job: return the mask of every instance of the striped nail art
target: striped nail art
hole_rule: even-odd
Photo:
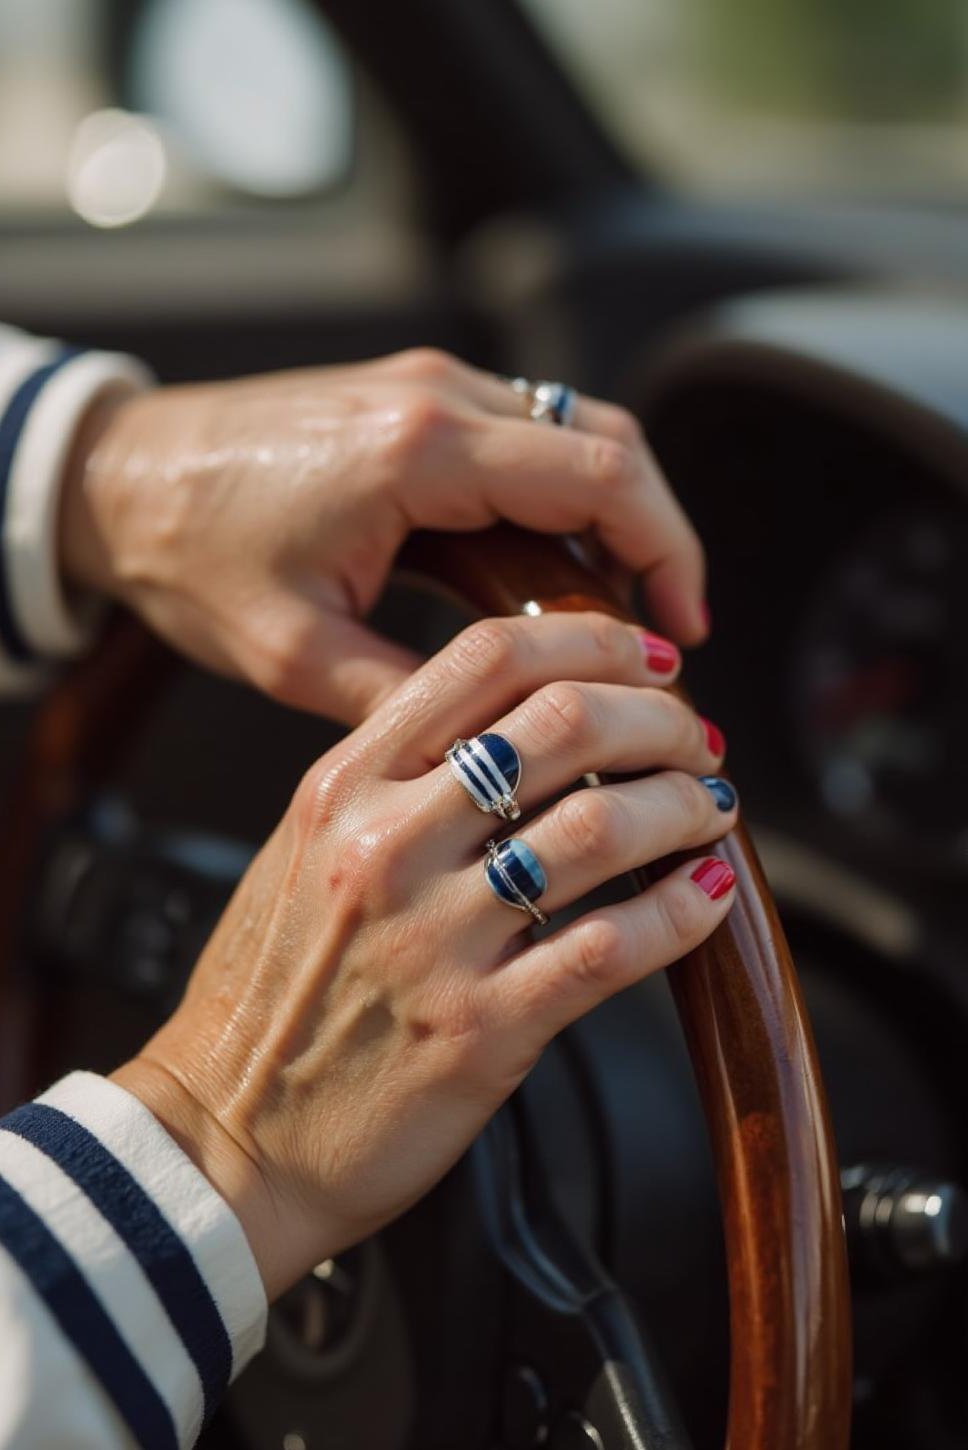
[[[651,671],[662,676],[672,674],[680,665],[680,653],[676,646],[666,639],[647,630],[642,630],[640,636],[646,666]]]
[[[726,896],[735,884],[736,878],[732,869],[725,861],[711,856],[702,861],[691,873],[691,880],[714,902]]]

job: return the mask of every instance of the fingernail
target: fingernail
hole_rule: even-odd
[[[736,790],[727,780],[714,776],[708,775],[699,777],[700,783],[705,786],[714,798],[717,808],[721,812],[726,813],[731,811],[736,807],[738,798]]]
[[[704,860],[692,871],[690,877],[711,900],[720,900],[729,893],[736,881],[735,873],[727,863],[718,858],[712,857]]]
[[[725,755],[726,749],[726,741],[722,731],[711,721],[703,717],[700,717],[704,726],[708,748],[714,756],[721,757]]]
[[[648,631],[643,630],[640,635],[646,666],[653,672],[660,675],[667,675],[672,673],[678,668],[680,661],[679,651],[673,643],[662,637]]]

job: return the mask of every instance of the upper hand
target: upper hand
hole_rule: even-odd
[[[503,518],[546,533],[593,529],[616,560],[643,574],[653,621],[681,645],[704,638],[703,551],[630,414],[609,404],[581,398],[574,429],[538,426],[526,417],[522,400],[502,381],[434,350],[415,350],[366,364],[274,374],[229,382],[162,388],[95,408],[79,437],[66,483],[61,526],[61,555],[70,580],[122,600],[180,649],[211,668],[247,679],[282,701],[356,724],[383,700],[419,662],[410,652],[380,637],[359,622],[380,595],[396,553],[412,529],[475,530]]]

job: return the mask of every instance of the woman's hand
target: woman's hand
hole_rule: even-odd
[[[594,529],[614,558],[644,575],[652,618],[678,644],[697,644],[705,635],[702,551],[630,414],[609,404],[580,399],[574,428],[540,427],[525,416],[526,403],[505,383],[439,352],[421,349],[363,365],[282,373],[224,383],[162,388],[96,408],[81,431],[65,485],[60,547],[67,578],[125,602],[182,651],[216,670],[243,677],[288,703],[357,724],[414,669],[417,659],[359,623],[379,596],[398,549],[412,529],[477,530],[503,518],[546,533]]]
[[[590,613],[474,624],[424,666],[304,778],[284,819],[243,880],[191,979],[184,1002],[142,1053],[115,1074],[169,1129],[238,1212],[272,1297],[318,1262],[364,1237],[411,1205],[448,1169],[561,1028],[618,990],[677,959],[711,933],[732,905],[730,868],[709,856],[678,867],[631,902],[591,911],[536,944],[524,933],[530,918],[497,899],[484,878],[484,842],[502,833],[501,821],[477,810],[441,756],[455,738],[495,728],[515,746],[524,765],[517,795],[528,819],[513,829],[543,864],[548,883],[540,905],[553,913],[615,875],[673,852],[705,847],[735,824],[735,796],[711,774],[721,762],[722,736],[653,682],[640,630]],[[587,772],[599,772],[650,775],[549,800]]]

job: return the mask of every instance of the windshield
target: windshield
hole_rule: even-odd
[[[521,0],[591,102],[632,156],[698,190],[790,194],[818,191],[917,198],[962,198],[968,185],[968,7],[963,0],[593,0]]]

